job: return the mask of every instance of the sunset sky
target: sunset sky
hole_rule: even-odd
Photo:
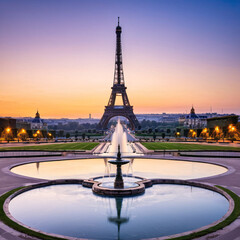
[[[58,118],[65,117],[72,118],[87,117],[90,112],[94,118],[101,117],[110,96],[113,81],[115,50],[115,28],[117,24],[117,18],[119,15],[122,32],[123,64],[127,93],[135,113],[188,113],[193,103],[197,112],[209,112],[211,107],[213,112],[240,113],[240,1],[228,0],[121,0],[16,0],[0,1],[0,116],[22,117],[29,116],[34,116],[37,108],[43,118]]]

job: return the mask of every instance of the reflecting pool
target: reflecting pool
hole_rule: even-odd
[[[227,172],[226,168],[212,164],[195,162],[170,160],[156,159],[144,159],[137,158],[131,159],[130,163],[122,167],[123,174],[133,175],[148,178],[184,179],[182,180],[193,179],[212,176]],[[11,169],[12,172],[18,174],[30,177],[53,180],[54,179],[60,179],[81,178],[85,179],[93,177],[106,175],[116,172],[116,168],[108,163],[108,158],[103,159],[83,159],[71,160],[55,161],[31,163],[15,167]]]
[[[124,198],[114,198],[97,196],[92,193],[91,189],[85,188],[77,184],[67,184],[63,185],[55,185],[31,190],[19,195],[12,200],[9,205],[9,210],[14,218],[28,226],[49,233],[59,234],[73,237],[108,240],[109,239],[126,239],[131,240],[157,237],[175,234],[199,228],[206,225],[210,224],[224,216],[228,209],[229,205],[228,201],[221,195],[212,191],[200,188],[182,185],[166,184],[159,184],[147,189],[144,195]]]

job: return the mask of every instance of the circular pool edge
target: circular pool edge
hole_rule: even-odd
[[[193,181],[206,179],[210,179],[216,177],[227,175],[228,175],[234,172],[235,170],[233,167],[225,164],[208,161],[203,161],[200,159],[189,160],[185,159],[173,158],[165,158],[161,159],[160,156],[155,156],[153,157],[149,156],[146,156],[142,157],[137,157],[140,159],[148,159],[160,161],[158,160],[169,160],[187,162],[192,162],[209,164],[225,168],[226,172],[221,173],[214,175],[207,176],[195,178],[189,178],[188,181]],[[89,159],[87,160],[96,159],[102,159],[107,157],[87,157],[89,158],[83,157],[78,158],[57,159],[51,160],[53,159],[46,160],[42,159],[40,160],[26,161],[15,164],[12,164],[2,169],[4,172],[10,175],[14,176],[18,176],[27,179],[32,179],[44,181],[53,181],[50,179],[46,179],[42,178],[32,177],[13,172],[12,169],[23,165],[35,163],[52,162],[64,161],[73,160],[84,160]]]
[[[184,180],[166,179],[152,179],[152,184],[168,184],[185,185],[203,188],[219,193],[227,199],[229,203],[229,207],[228,210],[224,216],[218,220],[210,224],[194,230],[189,231],[163,237],[151,238],[151,240],[156,240],[169,239],[181,237],[187,237],[188,235],[195,234],[208,229],[214,227],[220,223],[224,222],[233,212],[235,208],[235,203],[232,197],[225,191],[215,186],[207,184],[196,182]],[[15,191],[14,193],[7,197],[3,203],[3,211],[7,218],[19,225],[23,228],[22,232],[31,236],[34,236],[33,232],[34,233],[42,235],[42,237],[47,236],[55,238],[67,239],[71,240],[75,239],[83,239],[87,240],[87,238],[78,238],[72,237],[56,234],[50,234],[30,227],[25,225],[21,222],[17,220],[10,214],[9,209],[9,204],[12,199],[21,194],[27,191],[38,188],[43,187],[54,185],[67,184],[83,184],[83,180],[75,179],[63,179],[61,180],[57,180],[47,181],[27,186]],[[220,227],[214,231],[215,232],[223,227]],[[206,235],[207,233],[200,235],[201,236]],[[11,224],[8,226],[12,227]],[[227,225],[231,223],[230,221]],[[9,192],[13,191],[14,189],[10,191]]]

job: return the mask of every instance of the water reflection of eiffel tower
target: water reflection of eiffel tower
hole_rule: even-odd
[[[132,129],[138,128],[140,125],[134,113],[133,112],[133,106],[131,106],[126,92],[127,87],[125,87],[124,77],[123,72],[122,58],[121,39],[121,35],[122,29],[119,25],[119,17],[118,19],[118,25],[116,28],[116,48],[115,67],[114,80],[113,84],[112,91],[108,104],[105,108],[105,111],[99,123],[99,127],[104,128],[106,128],[108,123],[110,119],[116,116],[121,116],[126,117],[129,121],[131,125]],[[116,99],[118,96],[122,98],[122,105],[116,105]]]
[[[119,237],[116,239],[120,240],[120,231],[121,225],[128,222],[129,221],[129,217],[121,217],[122,206],[123,198],[119,197],[115,198],[115,199],[117,214],[117,216],[113,217],[108,217],[108,221],[113,223],[117,225],[118,233],[117,237]]]

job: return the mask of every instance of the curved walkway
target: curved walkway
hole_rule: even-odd
[[[153,156],[146,156],[149,158],[154,158],[169,159],[180,160],[199,161],[211,163],[222,164],[230,167],[231,171],[223,175],[195,180],[194,181],[212,184],[215,185],[221,185],[229,189],[234,192],[240,196],[240,158],[206,158],[179,156],[176,157],[168,155],[167,156],[159,155],[155,155]],[[16,175],[8,171],[8,166],[24,162],[36,161],[57,160],[71,159],[86,158],[91,158],[95,156],[89,155],[85,155],[81,154],[81,156],[72,156],[50,157],[20,158],[1,158],[0,161],[0,195],[1,195],[10,190],[17,187],[41,182],[43,180],[34,179],[26,177]],[[228,240],[240,240],[240,217],[229,226],[228,226],[223,229],[216,232],[200,238],[201,240],[205,239]],[[37,239],[28,236],[24,234],[18,232],[12,229],[0,222],[0,240],[16,240]]]

